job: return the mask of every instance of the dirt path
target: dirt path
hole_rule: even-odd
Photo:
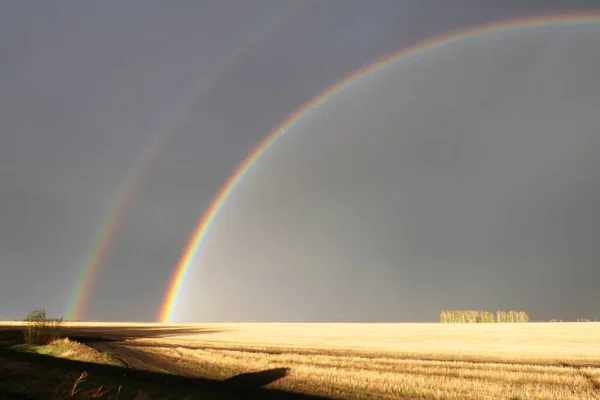
[[[147,354],[127,348],[122,343],[116,342],[88,342],[87,345],[99,351],[107,353],[121,361],[129,368],[148,371],[159,372],[168,372],[180,374],[180,371],[173,371],[170,366],[158,359]]]
[[[142,337],[157,337],[165,334],[180,333],[185,333],[186,329],[167,329],[161,328],[129,327],[125,326],[118,329],[107,327],[93,328],[95,327],[73,328],[68,328],[64,329],[63,334],[71,339],[84,344],[102,352],[109,354],[123,363],[129,368],[144,371],[168,373],[193,378],[206,378],[197,371],[181,366],[173,362],[151,354],[136,349],[129,346],[131,339]]]
[[[181,366],[145,352],[133,349],[127,346],[127,341],[111,340],[104,338],[91,338],[80,338],[79,341],[97,350],[111,355],[123,363],[129,368],[146,371],[157,372],[165,372],[186,377],[204,377],[196,371]]]

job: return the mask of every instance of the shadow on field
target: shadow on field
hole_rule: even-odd
[[[0,330],[0,348],[22,343],[24,342],[25,336],[25,330],[16,328],[5,328]],[[4,400],[4,397],[0,396],[0,400]]]
[[[237,386],[252,386],[256,387],[265,386],[285,377],[289,374],[289,368],[276,368],[258,372],[243,373],[224,380],[225,383],[231,384]]]
[[[116,327],[65,327],[61,329],[61,334],[75,340],[85,342],[90,342],[89,338],[93,338],[95,342],[106,341],[120,341],[141,338],[158,338],[171,336],[188,335],[195,335],[224,332],[224,329],[215,329],[195,327],[149,327],[127,326],[120,326]]]
[[[77,378],[85,371],[87,375],[81,384],[77,387],[78,393],[74,398],[95,398],[92,394],[100,389],[104,391],[103,399],[117,398],[121,400],[139,398],[142,392],[147,399],[177,398],[220,399],[327,399],[323,397],[288,392],[278,389],[270,389],[261,387],[287,375],[288,369],[282,368],[247,374],[241,374],[223,381],[200,378],[191,378],[166,373],[143,371],[113,366],[56,358],[51,356],[17,351],[6,348],[0,348],[0,399],[23,399],[71,398],[70,393]]]
[[[36,398],[23,393],[0,389],[0,399],[3,400],[36,400]]]
[[[197,327],[141,326],[100,326],[96,327],[92,326],[73,327],[65,326],[61,327],[61,335],[66,336],[74,340],[90,342],[89,338],[93,338],[95,342],[110,341],[122,341],[130,339],[143,338],[158,338],[171,336],[188,335],[198,335],[210,333],[218,333],[228,331],[228,329],[216,329]],[[0,341],[5,340],[3,337],[18,335],[18,332],[23,332],[27,329],[26,326],[0,326]]]
[[[0,329],[0,342],[5,341],[10,341],[21,340],[24,338],[24,334],[25,330],[21,328],[7,328],[3,329]]]

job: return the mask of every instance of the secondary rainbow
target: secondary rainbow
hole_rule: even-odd
[[[193,85],[184,99],[160,128],[153,134],[148,143],[136,160],[130,171],[123,180],[111,207],[105,215],[102,223],[93,238],[91,246],[79,275],[76,277],[75,286],[68,303],[66,317],[70,320],[81,320],[87,311],[94,283],[116,233],[136,193],[145,180],[156,157],[178,125],[196,102],[200,94],[207,98],[220,81],[244,56],[250,52],[275,30],[306,5],[298,2],[284,7],[282,12],[278,13],[274,16],[271,14],[258,24],[259,28],[252,34],[247,36],[212,69],[210,73],[204,76]]]
[[[600,12],[578,12],[576,13],[546,14],[505,20],[472,26],[430,39],[382,58],[352,73],[326,89],[289,116],[256,147],[239,165],[225,183],[206,210],[186,246],[172,276],[159,313],[158,321],[164,323],[171,322],[181,290],[191,266],[203,241],[220,210],[249,170],[269,148],[307,114],[318,105],[364,76],[378,71],[390,64],[430,50],[462,40],[479,36],[499,33],[512,30],[548,26],[565,25],[600,24]]]
[[[134,166],[124,180],[118,192],[117,197],[106,215],[102,224],[94,236],[93,244],[82,270],[77,278],[75,290],[71,297],[67,314],[67,320],[78,320],[82,319],[89,303],[93,283],[97,278],[99,267],[103,262],[116,231],[121,223],[122,219],[132,200],[136,191],[145,179],[151,165],[159,152],[161,145],[166,140],[166,135],[156,135],[143,153],[137,159]]]

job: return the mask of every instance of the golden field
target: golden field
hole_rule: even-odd
[[[137,340],[153,346],[142,349],[153,354],[180,360],[185,363],[249,371],[285,367],[290,368],[290,374],[273,385],[283,387],[296,387],[311,391],[322,387],[327,392],[334,388],[341,393],[378,395],[384,397],[407,396],[428,396],[440,399],[600,399],[600,323],[522,323],[518,324],[205,324],[200,328],[210,332]]]
[[[139,337],[128,342],[133,348],[196,370],[228,377],[237,373],[258,371],[276,368],[289,368],[289,374],[269,386],[297,391],[357,398],[375,396],[386,398],[426,397],[442,399],[600,399],[600,323],[595,322],[575,323],[449,324],[366,324],[276,323],[184,324],[66,323],[65,330],[101,327],[114,332],[138,326],[161,331],[160,337]]]

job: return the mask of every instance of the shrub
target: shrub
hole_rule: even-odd
[[[63,319],[51,319],[47,317],[44,309],[37,309],[26,315],[27,329],[25,335],[25,342],[32,345],[45,345],[60,337],[60,330],[63,323]]]

